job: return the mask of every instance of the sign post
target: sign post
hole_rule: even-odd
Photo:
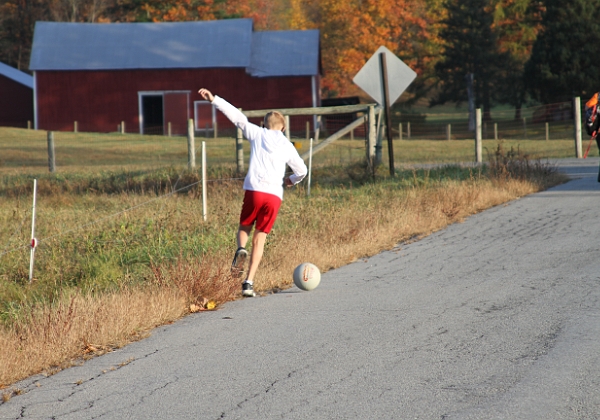
[[[388,148],[389,164],[390,176],[394,177],[395,173],[392,130],[391,119],[391,114],[388,91],[388,84],[387,69],[386,56],[384,52],[379,53],[381,73],[383,103],[385,111],[386,124],[387,130],[386,130],[388,142]]]
[[[390,173],[393,177],[395,173],[392,139],[391,107],[416,77],[416,73],[385,46],[381,46],[354,77],[352,81],[373,98],[379,105],[385,108],[387,126],[388,146],[390,162]]]

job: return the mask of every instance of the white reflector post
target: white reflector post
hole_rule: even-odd
[[[35,238],[35,223],[36,203],[37,179],[34,179],[33,190],[33,195],[32,218],[31,245],[30,257],[29,280],[31,282],[33,278],[33,274],[34,260],[35,249],[37,245],[37,241]]]
[[[202,173],[202,210],[203,220],[206,221],[207,219],[207,193],[206,189],[207,181],[206,156],[206,152],[205,141],[203,141],[201,149]]]
[[[309,156],[308,175],[308,179],[307,196],[310,196],[311,179],[312,165],[312,158],[313,142],[313,138],[310,138],[309,147]]]

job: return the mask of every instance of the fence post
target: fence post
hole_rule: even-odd
[[[475,146],[476,162],[481,164],[482,160],[482,122],[481,109],[477,107],[476,112],[476,127]]]
[[[375,108],[372,104],[368,110],[368,122],[367,145],[367,161],[369,167],[373,168],[375,164],[375,155],[376,135]]]
[[[451,124],[447,124],[446,131],[447,142],[448,141],[452,140],[451,139]]]
[[[121,134],[125,134],[125,122],[123,121],[121,121],[120,132]]]
[[[375,144],[375,166],[382,164],[382,143],[383,133],[384,127],[382,123],[382,116],[383,111],[381,108],[377,117],[376,139]]]
[[[494,140],[497,141],[498,139],[498,124],[496,123],[494,123]]]
[[[411,136],[411,127],[410,122],[407,122],[407,139],[410,140]]]
[[[168,137],[171,137],[172,135],[172,127],[171,122],[168,122],[167,128],[168,126],[167,134],[168,132]]]
[[[236,128],[236,156],[237,172],[242,173],[244,169],[244,161],[243,140],[243,136],[241,128]],[[242,112],[241,108],[238,109]]]
[[[318,144],[319,140],[321,125],[322,117],[321,115],[317,115],[315,120],[316,122],[314,133],[314,143]]]
[[[575,97],[574,100],[575,109],[574,122],[575,131],[574,135],[575,139],[576,155],[577,158],[582,158],[582,142],[581,119],[581,106],[580,97]]]
[[[74,133],[77,133],[78,131],[78,122],[76,121],[74,121]]]
[[[285,115],[285,126],[286,124],[285,130],[285,134],[289,141],[290,140],[291,142],[291,136],[290,123],[290,119],[289,115]]]
[[[548,141],[549,141],[549,124],[547,121],[545,124],[545,140]]]
[[[187,141],[188,143],[188,169],[192,171],[195,167],[195,149],[194,126],[194,119],[188,119]]]
[[[308,143],[310,136],[310,122],[308,121],[306,121],[306,140]]]
[[[403,138],[402,127],[402,123],[399,123],[399,140],[401,140],[402,142]]]
[[[27,123],[27,128],[28,130],[31,129],[31,120],[28,120]]]
[[[48,158],[49,172],[54,173],[56,169],[55,162],[55,157],[54,138],[54,134],[52,131],[48,131],[47,134],[48,156]]]

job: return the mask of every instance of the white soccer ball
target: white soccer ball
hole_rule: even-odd
[[[319,285],[321,278],[321,274],[319,270],[315,265],[311,263],[306,262],[297,266],[293,274],[293,279],[296,286],[302,290],[309,291],[315,289]]]

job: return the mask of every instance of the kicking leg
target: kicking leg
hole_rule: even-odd
[[[232,275],[239,277],[243,274],[244,270],[245,262],[248,256],[248,253],[245,248],[250,233],[252,229],[251,224],[250,226],[240,225],[238,230],[237,237],[237,243],[238,247],[235,254],[232,264]]]

